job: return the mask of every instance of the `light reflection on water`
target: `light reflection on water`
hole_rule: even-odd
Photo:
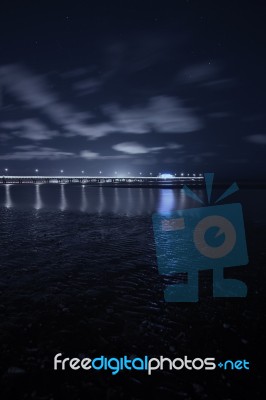
[[[20,185],[7,185],[0,185],[0,207],[19,209],[26,209],[33,208],[37,210],[42,210],[46,209],[63,211],[68,210],[97,214],[111,213],[127,215],[136,215],[151,214],[155,212],[165,213],[186,208],[198,207],[198,203],[187,197],[183,189],[141,188],[127,187],[129,188],[94,187],[83,185],[54,184]],[[264,209],[266,190],[254,190],[241,190],[239,197],[232,196],[231,202],[241,201],[244,206],[245,201],[248,207],[248,211],[259,213],[262,211],[264,216]],[[204,199],[205,191],[203,188],[194,190],[199,197]],[[256,198],[256,206],[254,209],[254,195]]]
[[[105,197],[103,192],[103,188],[101,187],[99,187],[99,203],[98,212],[100,215],[104,212],[105,202]]]
[[[127,188],[127,215],[130,215],[130,213],[134,205],[133,201],[132,188],[128,187],[130,188]]]
[[[149,208],[149,213],[152,213],[154,208],[154,190],[151,188],[149,188],[149,202],[148,200]]]
[[[36,196],[36,200],[34,208],[37,210],[38,210],[42,208],[42,202],[40,192],[40,185],[38,184],[35,185]]]
[[[87,210],[88,204],[88,203],[85,190],[85,185],[82,185],[81,188],[81,204],[80,211],[85,212]]]
[[[112,208],[113,213],[118,213],[119,211],[119,204],[120,206],[119,197],[119,191],[117,187],[115,188],[114,189],[114,203],[113,210]]]
[[[163,214],[174,210],[175,208],[175,197],[173,188],[168,190],[161,190],[160,193],[160,200],[159,205],[158,212]]]
[[[138,215],[142,215],[145,206],[143,188],[140,188],[138,189],[139,193],[139,201],[138,199],[139,204],[138,211]]]
[[[60,207],[59,207],[61,211],[64,211],[67,207],[67,202],[65,192],[65,185],[63,184],[61,184],[60,199]]]
[[[6,184],[5,187],[5,207],[8,208],[12,207],[12,202],[10,192],[10,186],[11,186],[10,184]]]

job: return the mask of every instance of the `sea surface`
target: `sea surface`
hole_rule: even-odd
[[[0,383],[1,399],[28,399],[49,400],[66,399],[140,399],[144,398],[165,399],[222,399],[227,400],[241,398],[263,399],[265,367],[263,369],[266,330],[263,325],[266,314],[265,278],[266,236],[266,189],[243,189],[224,200],[221,204],[240,202],[243,208],[249,257],[249,265],[227,269],[226,276],[243,280],[248,286],[247,298],[212,298],[212,271],[202,271],[199,276],[199,303],[165,303],[163,293],[165,286],[172,283],[170,277],[159,275],[152,222],[152,213],[165,213],[170,211],[208,206],[204,188],[194,191],[204,201],[203,205],[186,196],[183,189],[93,187],[84,185],[59,184],[23,185],[0,185],[0,355]],[[53,356],[60,352],[69,357],[96,357],[101,355],[117,357],[141,357],[145,355],[152,357],[213,357],[222,361],[228,359],[245,359],[250,361],[250,371],[158,371],[150,376],[141,371],[128,371],[112,376],[110,372],[53,371]],[[223,188],[212,193],[211,204],[222,194]]]

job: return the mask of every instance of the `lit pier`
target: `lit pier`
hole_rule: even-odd
[[[121,177],[117,176],[62,176],[37,176],[39,175],[31,176],[2,176],[0,179],[0,183],[5,184],[41,184],[46,183],[73,184],[77,183],[81,184],[109,186],[146,186],[150,187],[154,186],[158,186],[162,187],[167,186],[182,186],[185,184],[196,186],[201,186],[204,182],[204,178],[202,175],[194,176],[173,176],[169,177],[159,176],[154,177],[152,176]]]

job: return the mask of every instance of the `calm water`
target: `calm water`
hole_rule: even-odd
[[[37,210],[56,211],[75,211],[99,215],[111,213],[128,216],[152,214],[154,212],[166,212],[181,209],[202,206],[184,194],[186,193],[181,189],[137,188],[127,188],[95,187],[83,185],[60,185],[56,184],[18,185],[7,184],[9,185],[0,185],[0,207],[28,210],[33,209]],[[250,190],[243,189],[227,198],[224,202],[241,202],[244,209],[244,213],[246,217],[257,222],[262,221],[266,221],[265,204],[266,198],[266,189]],[[198,189],[193,191],[207,203],[204,189]],[[220,189],[214,191],[212,197],[215,201],[224,190]]]
[[[142,399],[147,390],[151,398],[205,400],[239,398],[239,388],[254,395],[254,399],[263,399],[264,369],[259,367],[263,360],[266,333],[261,322],[266,317],[265,296],[266,190],[242,190],[228,198],[225,202],[241,202],[243,206],[250,264],[246,267],[229,268],[230,277],[242,278],[248,285],[248,297],[243,299],[213,299],[212,294],[212,277],[208,270],[199,278],[200,298],[199,303],[165,303],[163,297],[164,286],[171,283],[171,278],[161,276],[158,271],[151,217],[152,212],[163,212],[200,206],[179,189],[107,188],[73,185],[0,185],[0,389],[3,399],[67,400],[94,399]],[[247,373],[222,374],[220,370],[209,374],[199,371],[195,374],[165,371],[149,377],[142,373],[124,373],[116,377],[107,374],[55,373],[53,369],[53,357],[58,352],[74,357],[107,355],[117,357],[125,355],[178,357],[186,354],[197,357],[213,356],[219,358],[249,359],[254,370]],[[217,199],[224,190],[214,190],[213,199]],[[206,201],[204,189],[195,192]]]

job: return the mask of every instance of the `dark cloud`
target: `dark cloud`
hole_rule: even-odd
[[[207,63],[203,64],[198,64],[187,67],[181,71],[178,75],[178,81],[182,83],[189,83],[191,84],[196,83],[200,83],[212,80],[213,78],[217,76],[217,75],[220,70],[220,68],[210,63]]]
[[[146,105],[133,107],[123,108],[116,104],[104,106],[103,111],[105,115],[109,120],[108,122],[93,124],[89,124],[85,126],[78,124],[69,124],[68,130],[91,139],[96,139],[112,133],[145,134],[154,132],[161,133],[186,133],[200,130],[203,126],[201,119],[195,115],[192,109],[185,107],[180,100],[172,97],[164,96],[158,96],[149,99]]]
[[[0,80],[8,93],[24,104],[27,108],[38,111],[52,122],[57,125],[63,135],[70,136],[84,136],[90,139],[96,139],[114,133],[148,134],[154,131],[161,133],[184,133],[196,131],[202,129],[202,122],[192,109],[185,106],[179,98],[165,96],[157,96],[149,98],[143,106],[122,107],[118,104],[101,106],[107,122],[95,123],[90,123],[93,116],[90,111],[77,111],[72,105],[60,101],[60,96],[50,89],[47,80],[42,76],[36,75],[17,65],[8,65],[0,68]],[[2,127],[11,131],[13,128],[13,133],[28,139],[39,140],[50,138],[56,135],[56,131],[51,131],[43,124],[35,119],[28,119],[20,121],[7,121],[2,123]],[[77,81],[75,88],[79,90],[94,90],[100,86],[100,82],[96,80]]]
[[[75,110],[75,108],[64,102],[60,101],[60,97],[50,89],[49,84],[44,77],[32,73],[25,68],[18,65],[8,65],[0,67],[0,83],[8,93],[25,106],[30,109],[39,111],[64,130],[69,131],[75,134],[75,126],[82,130],[86,128],[85,121],[92,117],[89,112],[79,112]]]
[[[80,81],[79,81],[73,84],[73,88],[80,96],[91,94],[96,92],[101,88],[102,84],[102,83],[100,80],[91,78],[92,79],[88,79]]]
[[[193,110],[183,105],[181,100],[173,97],[165,96],[157,96],[149,99],[148,103],[142,106],[127,108],[122,108],[117,105],[112,105],[104,108],[105,113],[112,119],[111,123],[116,131],[126,133],[145,134],[153,132],[166,133],[186,133],[200,130],[203,126],[201,119],[197,116],[195,114]]]
[[[126,159],[131,157],[128,155],[102,155],[96,152],[93,152],[89,150],[82,150],[80,153],[80,157],[81,157],[87,160],[109,160],[122,159]]]
[[[215,89],[228,89],[236,85],[236,80],[232,78],[226,78],[222,79],[215,79],[207,81],[201,83],[200,86],[205,87],[207,87]]]
[[[257,134],[253,135],[250,135],[245,138],[245,140],[252,143],[261,145],[265,145],[266,143],[266,135],[264,134]]]
[[[51,130],[41,122],[35,119],[27,119],[19,121],[7,121],[0,124],[0,128],[1,128],[10,135],[13,135],[18,137],[35,141],[46,140],[51,139],[59,134],[58,131]]]
[[[47,159],[52,160],[67,159],[65,158],[75,157],[75,154],[71,152],[67,152],[59,150],[54,148],[46,147],[38,147],[34,146],[30,147],[26,146],[18,148],[13,152],[6,154],[0,155],[0,160],[32,160],[36,159],[41,160],[45,160]]]

